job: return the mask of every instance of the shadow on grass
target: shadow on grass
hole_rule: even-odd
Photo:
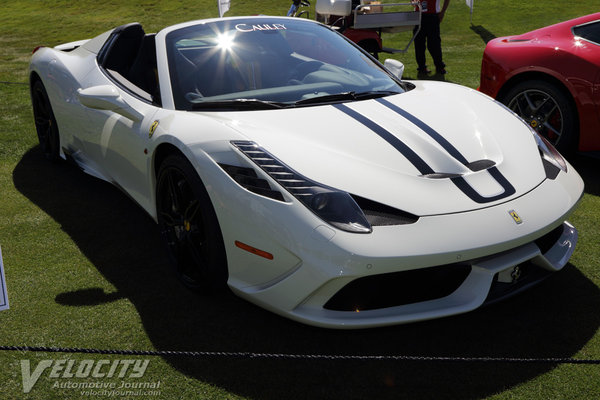
[[[472,25],[471,24],[470,29],[477,34],[478,34],[485,44],[486,44],[493,39],[494,39],[498,36],[495,35],[484,27],[480,25]]]
[[[14,184],[18,190],[58,222],[97,269],[119,290],[109,295],[98,289],[82,288],[78,291],[57,295],[56,302],[70,306],[89,306],[124,297],[136,307],[148,335],[157,350],[181,350],[344,355],[397,355],[485,357],[571,357],[594,336],[600,324],[600,290],[574,267],[570,265],[535,288],[504,302],[460,316],[415,324],[359,331],[333,331],[305,326],[274,315],[229,294],[205,296],[185,291],[169,271],[166,255],[161,249],[157,228],[151,219],[118,190],[65,164],[53,165],[44,160],[38,147],[26,153],[13,172]],[[490,395],[531,379],[554,368],[552,364],[418,362],[264,359],[184,358],[166,358],[172,366],[183,373],[240,395],[258,399],[307,399],[338,398],[350,399],[451,398],[473,399]]]

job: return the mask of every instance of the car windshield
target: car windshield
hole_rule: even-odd
[[[337,33],[322,25],[299,19],[264,18],[222,20],[185,27],[169,33],[166,38],[169,67],[175,105],[178,110],[226,110],[278,108],[303,106],[313,104],[358,100],[404,92],[403,86],[389,75],[367,55]]]

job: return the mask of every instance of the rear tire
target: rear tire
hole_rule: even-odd
[[[561,152],[566,154],[570,153],[575,149],[578,138],[578,120],[577,111],[567,95],[560,88],[553,84],[542,80],[527,80],[519,83],[513,87],[502,97],[501,101],[526,121],[535,130],[549,141]]]
[[[55,162],[60,159],[60,140],[58,126],[45,88],[43,84],[40,80],[36,80],[33,84],[31,90],[31,94],[34,118],[37,134],[41,149],[45,157],[50,160]]]
[[[201,180],[190,162],[182,156],[170,155],[162,163],[158,173],[156,195],[158,222],[162,236],[178,277],[185,286],[196,291],[213,291],[225,288],[228,276],[227,271],[226,255],[221,232],[216,215],[208,194]]]

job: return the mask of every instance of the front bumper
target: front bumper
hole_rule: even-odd
[[[467,312],[525,289],[565,266],[574,250],[578,231],[566,221],[582,196],[584,183],[576,172],[560,173],[556,180],[547,180],[528,193],[508,202],[469,212],[421,217],[417,223],[403,226],[377,227],[369,236],[345,233],[320,225],[310,232],[297,233],[288,228],[289,238],[281,246],[290,257],[288,270],[276,279],[258,284],[248,284],[230,275],[229,285],[236,294],[271,311],[303,323],[328,328],[364,328],[397,324],[436,318]],[[412,286],[429,294],[421,295],[398,302],[396,292],[403,290],[403,285],[360,285],[353,291],[346,288],[355,282],[374,277],[386,281],[392,274],[454,266],[468,267],[468,271],[458,278],[441,275],[441,290],[428,290],[435,283],[426,276]],[[385,301],[369,299],[370,293],[387,291],[392,292]],[[337,295],[344,297],[344,290],[350,293],[337,305],[331,305]],[[523,221],[517,223],[510,215],[516,209]],[[450,281],[450,288],[443,283],[445,279]],[[275,259],[285,260],[276,254]],[[513,274],[517,279],[509,280]]]
[[[568,222],[564,222],[558,227],[538,240],[487,257],[445,266],[448,270],[459,269],[470,268],[468,272],[455,289],[456,279],[436,282],[433,274],[427,279],[428,270],[433,270],[439,267],[431,267],[418,270],[424,272],[422,286],[411,288],[417,302],[411,302],[409,294],[394,290],[392,277],[381,275],[382,281],[388,281],[378,286],[376,290],[361,291],[358,284],[354,290],[347,291],[348,286],[355,285],[361,278],[349,282],[342,278],[330,281],[293,310],[283,312],[267,304],[263,306],[297,321],[321,327],[334,328],[365,328],[428,320],[472,311],[484,304],[495,302],[518,293],[538,283],[553,273],[563,268],[574,251],[578,236],[577,230]],[[384,306],[380,308],[363,309],[363,304],[384,304],[377,301],[388,301],[390,305],[394,300],[409,303],[405,304]],[[548,237],[552,237],[559,231],[559,237],[550,248],[544,249],[541,243]],[[428,285],[440,289],[429,292],[430,299],[422,299]],[[338,304],[330,307],[339,309],[327,309],[337,298]],[[450,288],[451,293],[447,295],[442,294]],[[437,298],[435,293],[443,295]],[[507,282],[507,277],[513,278]]]

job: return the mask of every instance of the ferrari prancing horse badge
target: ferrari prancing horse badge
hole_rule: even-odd
[[[515,210],[510,210],[509,213],[515,222],[516,224],[520,224],[523,222],[522,220]]]
[[[159,124],[159,121],[157,120],[155,120],[150,127],[149,132],[149,138],[153,138],[152,137],[157,128]]]

